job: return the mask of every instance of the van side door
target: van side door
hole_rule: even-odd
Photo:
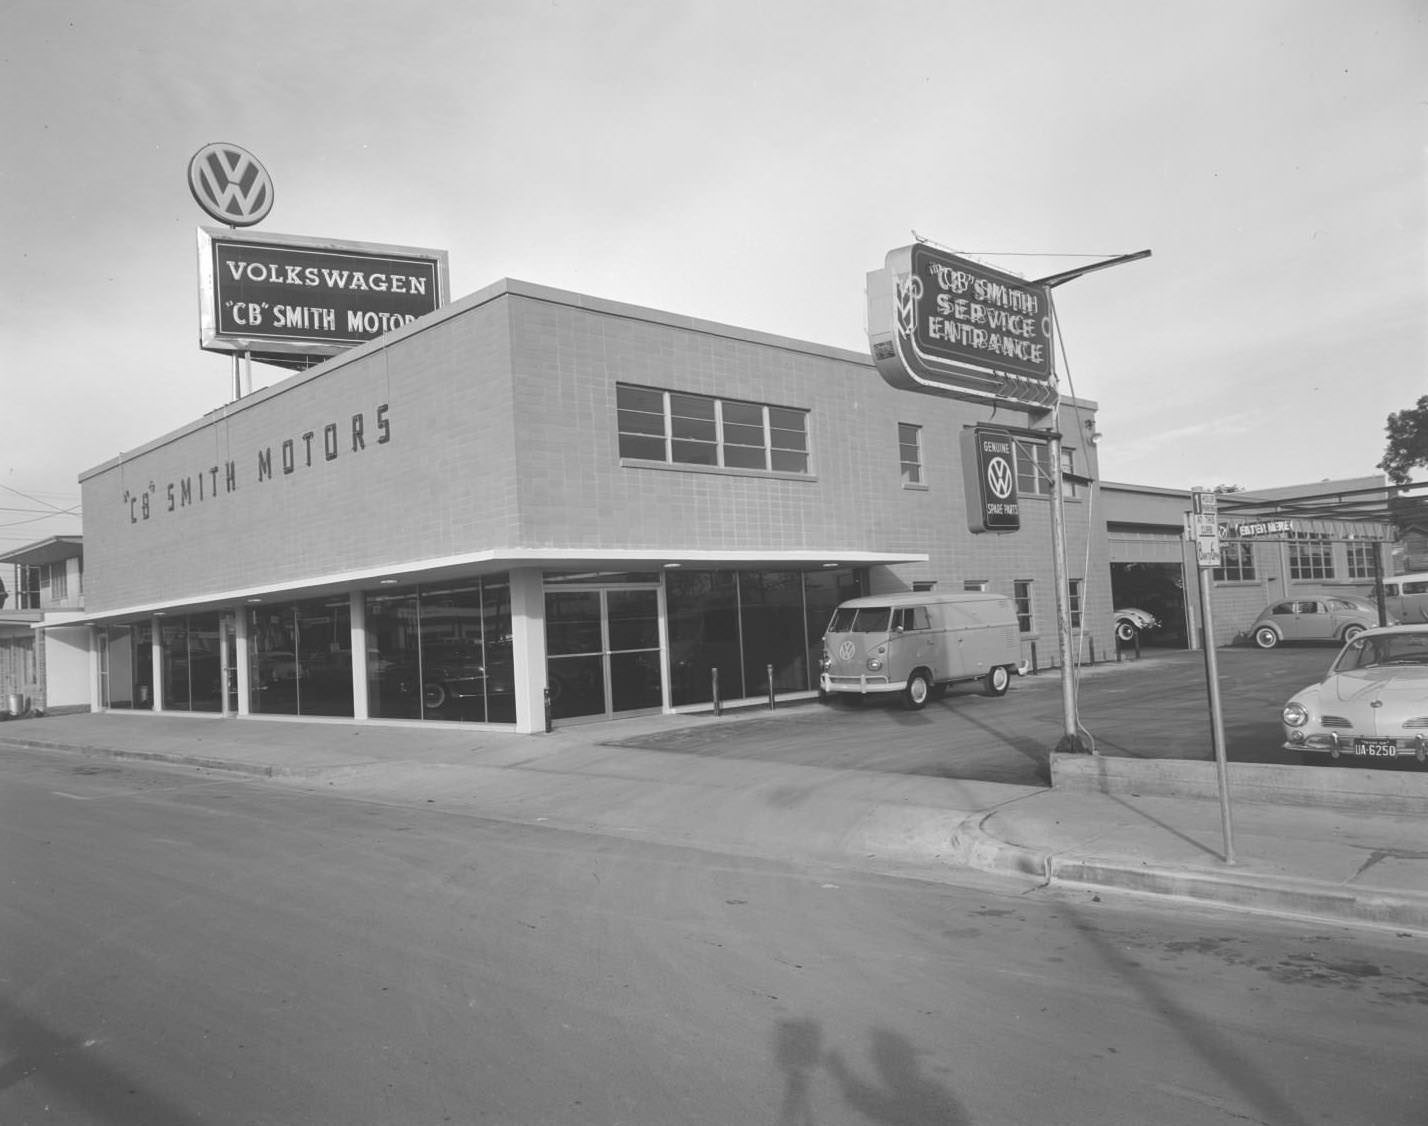
[[[932,670],[933,678],[937,679],[945,674],[945,660],[938,660],[937,642],[926,606],[914,606],[897,609],[893,614],[893,644],[889,647],[896,655],[895,662],[890,662],[889,674],[892,679],[905,679],[916,667],[925,666]]]

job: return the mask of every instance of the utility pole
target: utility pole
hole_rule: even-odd
[[[1063,733],[1055,748],[1059,753],[1086,753],[1088,749],[1081,737],[1077,705],[1072,632],[1070,616],[1063,489],[1063,475],[1058,397],[1057,416],[1048,433],[1048,455],[1050,459],[1053,568],[1062,695]],[[1152,250],[1146,250],[1118,256],[1039,279],[1032,284],[1046,286],[1048,290],[1092,272],[1150,257]]]

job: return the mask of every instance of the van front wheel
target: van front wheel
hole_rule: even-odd
[[[1010,674],[1006,666],[995,666],[989,670],[984,679],[985,690],[989,696],[1004,696],[1008,690],[1010,679]]]
[[[903,695],[907,707],[913,710],[919,710],[925,706],[932,692],[932,682],[925,671],[919,670],[910,675]]]

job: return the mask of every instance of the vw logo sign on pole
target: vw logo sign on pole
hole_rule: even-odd
[[[1006,533],[1020,531],[1020,522],[1015,463],[1014,440],[1006,429],[978,426],[962,434],[963,476],[966,492],[969,529],[974,532]]]
[[[229,143],[218,142],[205,145],[191,159],[188,170],[189,186],[195,200],[206,213],[220,222],[233,227],[246,227],[260,223],[268,214],[274,202],[274,189],[267,171],[257,158],[243,148]]]

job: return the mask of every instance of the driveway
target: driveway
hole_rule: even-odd
[[[1005,698],[987,697],[976,684],[956,687],[921,711],[908,711],[898,701],[845,699],[829,704],[798,704],[769,717],[723,726],[699,726],[612,740],[610,744],[686,754],[737,757],[796,764],[1027,785],[1049,786],[1049,753],[1064,732],[1060,674],[1053,670],[1016,680]],[[1124,757],[1210,760],[1214,753],[1204,658],[1201,652],[1151,650],[1140,660],[1103,663],[1082,670],[1078,684],[1079,719],[1083,737],[1099,754]],[[1269,651],[1235,647],[1216,650],[1228,757],[1235,762],[1298,764],[1298,755],[1280,749],[1279,709],[1293,693],[1321,677],[1337,652],[1337,646],[1285,645]]]

